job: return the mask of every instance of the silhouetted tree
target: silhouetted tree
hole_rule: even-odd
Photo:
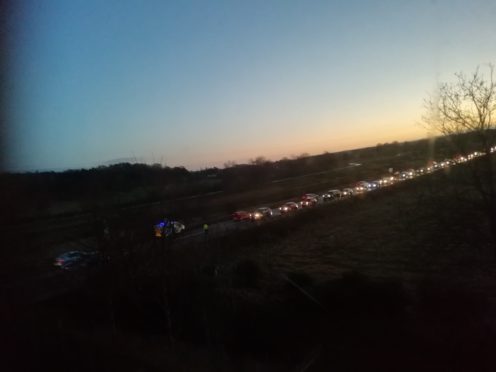
[[[270,161],[263,156],[259,156],[254,159],[250,159],[249,163],[253,165],[265,165],[266,163],[270,163]]]
[[[234,161],[230,160],[224,163],[224,168],[231,168],[236,166],[238,164]]]
[[[489,64],[487,76],[483,74],[479,67],[469,77],[462,73],[456,73],[454,82],[440,84],[437,92],[431,97],[425,101],[426,114],[423,119],[428,128],[449,137],[458,151],[465,155],[471,148],[471,141],[476,143],[478,150],[482,149],[486,155],[481,159],[470,164],[473,183],[483,202],[481,206],[489,220],[492,234],[496,244],[496,188],[493,170],[493,158],[490,151],[495,142],[496,132],[496,82],[494,78],[494,66]]]

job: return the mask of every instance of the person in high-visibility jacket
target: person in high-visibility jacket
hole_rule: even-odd
[[[208,234],[209,229],[209,225],[206,223],[204,223],[203,226],[203,231],[205,236],[209,235]]]

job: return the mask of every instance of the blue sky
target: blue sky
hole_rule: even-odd
[[[243,162],[260,155],[275,159],[294,154],[329,152],[393,141],[422,138],[427,132],[420,126],[423,100],[442,81],[448,80],[458,71],[472,72],[476,66],[496,61],[496,2],[492,1],[205,1],[169,1],[25,0],[13,13],[10,24],[9,47],[10,54],[9,167],[13,170],[56,169],[88,167],[128,158],[147,163],[160,162],[171,166],[182,165],[192,169],[221,164],[228,160]]]

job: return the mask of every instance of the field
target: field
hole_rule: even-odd
[[[394,154],[383,154],[373,149],[362,149],[346,153],[346,157],[336,162],[322,162],[318,171],[312,171],[312,164],[317,163],[316,156],[304,160],[302,173],[289,172],[290,177],[272,179],[261,184],[247,184],[242,188],[232,190],[228,188],[216,192],[189,196],[177,199],[168,199],[147,203],[122,206],[116,205],[107,205],[108,201],[102,202],[107,206],[93,210],[82,210],[77,213],[49,216],[43,214],[39,217],[20,222],[13,218],[21,207],[16,203],[29,197],[23,194],[7,198],[13,206],[4,205],[3,211],[8,221],[0,226],[0,234],[3,245],[10,248],[0,251],[0,263],[4,284],[7,280],[6,276],[15,278],[23,276],[36,278],[45,274],[49,269],[54,256],[61,253],[61,249],[85,249],[94,245],[87,242],[88,238],[92,239],[96,235],[95,222],[97,218],[105,218],[113,235],[138,236],[140,244],[149,239],[152,225],[165,216],[171,216],[185,222],[188,231],[193,231],[205,222],[211,224],[213,232],[217,230],[214,224],[228,220],[231,213],[235,210],[265,205],[277,208],[282,202],[299,196],[306,192],[318,192],[337,187],[341,188],[363,179],[375,179],[388,172],[388,168],[401,169],[425,165],[427,157],[426,153],[418,150],[425,146],[425,141],[394,147]],[[85,203],[73,200],[74,205],[99,203]],[[350,165],[351,161],[361,162],[359,166]],[[438,154],[439,159],[443,158],[444,154]],[[21,189],[30,189],[25,184]]]
[[[106,248],[111,260],[102,270],[89,270],[83,273],[68,273],[66,280],[80,283],[72,291],[34,304],[10,303],[1,310],[9,321],[4,330],[7,370],[50,366],[50,370],[106,370],[243,371],[332,370],[343,371],[368,369],[386,371],[408,370],[491,371],[496,363],[493,351],[496,345],[495,310],[496,278],[493,242],[481,210],[475,206],[477,197],[467,179],[467,168],[461,166],[341,202],[327,204],[248,229],[187,243],[169,242],[148,244],[138,240],[123,239],[112,241]],[[31,355],[25,360],[19,355]]]

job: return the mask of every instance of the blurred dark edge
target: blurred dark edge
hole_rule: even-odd
[[[12,56],[10,48],[13,42],[13,34],[15,31],[15,21],[16,9],[21,7],[19,3],[11,0],[0,0],[0,172],[6,172],[10,162],[8,157],[12,155],[11,138],[13,122],[10,120],[11,106],[8,101],[12,98],[12,89],[13,85],[11,73]]]

